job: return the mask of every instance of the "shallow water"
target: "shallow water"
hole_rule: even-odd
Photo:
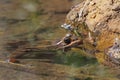
[[[55,43],[56,40],[62,38],[62,36],[67,32],[62,29],[59,26],[64,23],[64,21],[65,17],[70,9],[71,6],[78,3],[80,1],[78,0],[62,0],[64,1],[56,0],[27,0],[0,0],[0,60],[4,60],[8,59],[9,56],[14,53],[17,54],[22,50],[24,50],[24,45],[29,45],[26,47],[43,46],[47,46],[51,44],[51,43]],[[104,66],[99,64],[95,58],[90,56],[86,57],[86,56],[82,54],[85,52],[79,51],[74,51],[62,52],[62,50],[55,50],[54,48],[50,49],[47,49],[43,47],[38,51],[29,51],[25,53],[25,54],[18,58],[21,62],[22,63],[26,65],[30,65],[35,66],[38,71],[41,72],[45,72],[46,75],[38,75],[35,77],[36,75],[32,75],[28,73],[25,73],[26,77],[21,73],[19,73],[20,71],[17,72],[18,74],[15,75],[15,71],[13,77],[10,77],[10,80],[17,79],[16,76],[22,76],[23,76],[22,80],[26,80],[28,75],[29,75],[29,79],[33,80],[32,78],[36,78],[35,80],[104,80],[102,79],[111,80],[115,80],[119,79],[117,77],[113,75],[115,71],[109,71],[108,68],[104,67]],[[1,68],[3,71],[3,76],[1,72],[0,75],[1,80],[4,80],[8,78],[3,77],[7,72],[6,73],[7,70],[12,72],[12,70],[6,69],[5,70],[5,71]],[[59,78],[62,74],[64,77]],[[18,80],[22,78],[18,77],[19,78]],[[65,6],[60,6],[63,5]],[[9,79],[9,74],[8,77]]]

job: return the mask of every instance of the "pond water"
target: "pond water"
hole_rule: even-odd
[[[60,28],[59,26],[64,23],[64,21],[65,17],[70,9],[71,6],[80,2],[79,0],[33,0],[0,0],[0,60],[6,60],[11,54],[16,53],[14,54],[19,54],[20,51],[24,50],[24,47],[42,46],[46,46],[50,45],[54,43],[65,35],[66,31]],[[28,51],[24,56],[17,58],[24,64],[36,66],[36,68],[40,68],[40,72],[41,72],[41,68],[40,67],[44,68],[45,66],[46,74],[48,74],[52,71],[47,70],[46,65],[44,66],[45,65],[40,66],[42,61],[44,64],[49,63],[49,64],[53,70],[54,74],[54,69],[58,74],[64,72],[64,70],[69,77],[70,75],[70,78],[65,79],[64,76],[61,80],[111,80],[118,80],[118,78],[113,75],[109,74],[109,72],[113,72],[108,70],[108,68],[103,66],[104,65],[99,64],[95,58],[91,56],[87,56],[83,55],[84,51],[80,50],[70,51],[66,52],[62,52],[62,50],[48,49],[47,49],[43,47],[38,51]],[[57,79],[53,79],[55,77],[49,77],[52,79],[46,79],[46,78],[41,79],[37,78],[33,80],[35,80],[59,80]],[[0,76],[1,80],[4,80],[3,76],[2,79]],[[26,80],[26,79],[27,78],[23,79]],[[32,79],[31,75],[31,80]]]

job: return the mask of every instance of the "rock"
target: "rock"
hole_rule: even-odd
[[[75,19],[75,20],[79,20],[79,18],[83,18],[79,21],[83,21],[82,20],[88,25],[90,30],[92,31],[99,30],[99,31],[107,29],[117,32],[120,32],[120,12],[119,14],[120,10],[120,4],[119,0],[106,0],[108,1],[102,0],[87,0],[83,2],[78,5],[76,6],[78,7],[74,7],[68,14],[66,18],[71,21]],[[82,16],[77,17],[74,15],[81,14],[81,10],[82,12]]]
[[[120,39],[120,0],[86,0],[79,4],[71,10],[68,14],[66,18],[66,23],[69,22],[68,24],[81,24],[85,23],[90,31],[93,32],[94,35],[97,35],[93,37],[97,38],[96,39],[95,41],[97,45],[96,45],[95,49],[101,52],[102,53],[104,53],[105,50],[110,48],[110,47],[114,45],[114,41],[116,37],[117,38]],[[73,26],[76,27],[83,27],[81,26]],[[120,56],[120,55],[116,55],[119,56]],[[113,58],[115,58],[114,56]]]

